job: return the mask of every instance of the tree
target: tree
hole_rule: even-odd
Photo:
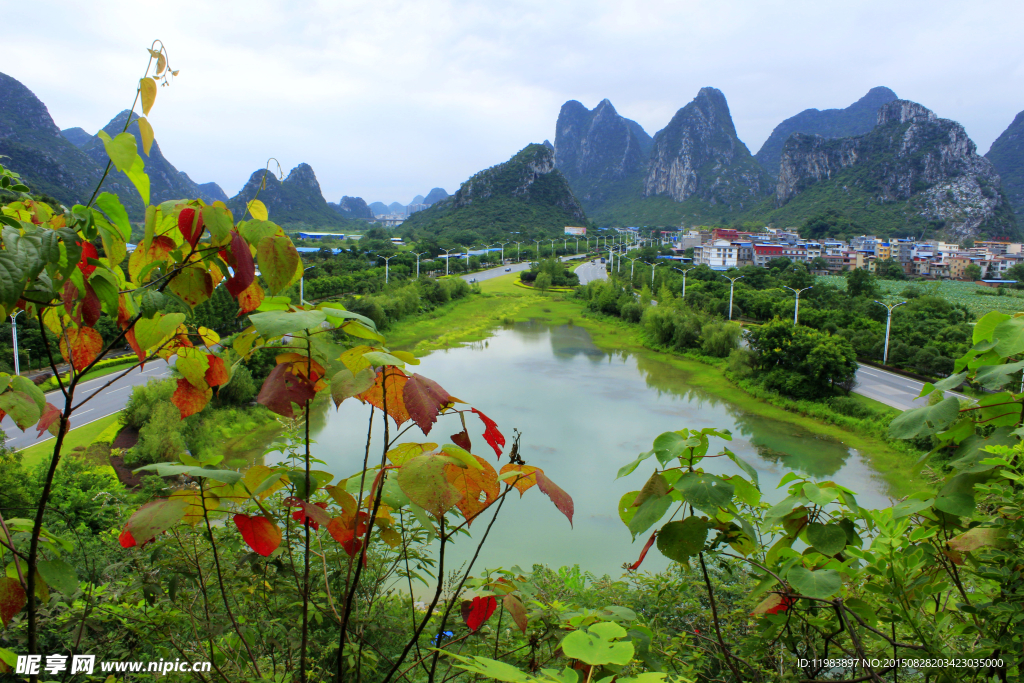
[[[546,272],[541,272],[536,276],[534,285],[539,291],[546,292],[552,285],[552,278],[550,274]]]
[[[850,295],[856,297],[861,297],[874,298],[878,296],[878,291],[875,277],[865,269],[853,269],[845,273],[847,280],[847,290]]]
[[[964,274],[966,280],[971,281],[976,281],[981,279],[982,270],[979,265],[972,263],[965,267]],[[1019,266],[1014,266],[1015,268]]]
[[[835,388],[845,386],[857,371],[856,353],[849,340],[803,326],[794,327],[790,321],[776,319],[764,325],[751,329],[748,334],[749,346],[756,355],[758,367],[763,375],[758,380],[769,388],[797,398],[818,398],[835,393]]]
[[[876,275],[881,279],[902,280],[906,279],[906,275],[905,271],[900,263],[890,258],[876,261]]]

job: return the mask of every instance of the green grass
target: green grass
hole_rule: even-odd
[[[67,435],[62,445],[62,452],[66,453],[79,446],[89,446],[109,427],[119,420],[120,413],[115,413],[77,428],[73,428]],[[52,454],[54,445],[53,436],[45,441],[35,444],[20,451],[23,458],[23,464],[27,467],[34,467]]]

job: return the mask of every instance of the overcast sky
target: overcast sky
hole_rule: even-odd
[[[572,98],[592,109],[603,97],[653,135],[705,85],[725,92],[740,137],[754,153],[778,123],[804,109],[845,107],[879,84],[963,124],[983,154],[1024,106],[1024,61],[1020,31],[1024,23],[1024,4],[1018,0],[918,0],[810,1],[677,0],[648,2],[581,0],[286,2],[282,0],[122,1],[0,0],[0,15],[8,21],[28,12],[35,18],[21,30],[5,32],[0,70],[21,81],[42,99],[60,128],[80,126],[93,133],[130,104],[153,37],[164,40],[179,76],[169,88],[161,88],[151,118],[165,156],[198,182],[216,181],[231,196],[272,155],[287,170],[304,161],[314,168],[326,199],[337,202],[343,194],[402,204],[438,185],[451,192],[474,172],[503,161],[527,144],[553,138],[559,107]]]

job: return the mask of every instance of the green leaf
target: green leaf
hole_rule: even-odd
[[[117,196],[108,192],[103,192],[96,199],[95,204],[98,209],[102,210],[111,223],[118,231],[125,242],[131,239],[131,226],[128,214],[126,210]]]
[[[450,444],[445,444],[440,451],[454,458],[463,464],[467,468],[472,469],[483,470],[482,466],[472,454],[458,446]]]
[[[634,538],[638,535],[644,532],[661,519],[673,503],[673,498],[670,496],[648,498],[643,504],[636,508],[636,512],[627,525]]]
[[[833,487],[820,487],[812,482],[804,483],[803,491],[804,495],[813,503],[822,507],[832,502],[839,497],[840,489]]]
[[[218,470],[208,469],[198,466],[190,466],[167,463],[156,463],[137,468],[134,472],[143,471],[155,471],[160,477],[175,476],[185,474],[194,478],[205,478],[233,485],[242,479],[242,474],[232,470]]]
[[[249,318],[259,334],[266,339],[296,333],[308,329],[312,330],[318,328],[326,319],[324,312],[319,310],[310,310],[308,311],[272,311],[250,314]]]
[[[136,140],[131,133],[124,132],[111,139],[107,133],[101,130],[98,134],[110,159],[118,170],[127,173],[132,167],[136,158],[138,157]]]
[[[77,573],[73,566],[61,560],[53,560],[49,561],[39,561],[37,566],[39,573],[50,587],[55,588],[69,598],[73,597],[79,588]]]
[[[209,231],[216,244],[223,244],[230,240],[230,234],[234,226],[233,225],[230,212],[226,209],[218,206],[206,206],[202,208],[202,214],[205,226]]]
[[[89,279],[89,283],[100,300],[106,313],[111,317],[116,318],[118,312],[119,300],[119,291],[116,283],[111,281],[113,279],[113,275],[103,268],[97,268]]]
[[[966,371],[945,378],[933,384],[929,382],[925,383],[918,397],[918,398],[929,395],[934,391],[940,391],[945,392],[959,387],[964,381],[967,375]]]
[[[586,632],[582,630],[573,631],[562,640],[560,647],[566,657],[576,659],[593,666],[598,666],[611,664],[625,666],[632,660],[635,651],[632,642],[614,642],[628,635],[626,629],[614,622],[599,622],[590,626]]]
[[[1019,378],[1019,374],[1024,368],[1024,361],[1021,362],[997,365],[988,365],[980,367],[976,372],[975,379],[985,388],[991,390],[996,390],[1000,389],[1011,380],[1017,381]]]
[[[1018,316],[1001,321],[995,327],[992,338],[996,341],[995,351],[999,356],[1004,358],[1024,352],[1024,316]]]
[[[863,619],[867,624],[874,625],[878,619],[873,609],[868,603],[863,600],[856,598],[847,598],[843,603],[845,607],[855,614]]]
[[[163,532],[183,518],[189,503],[183,498],[174,498],[154,501],[148,503],[137,510],[128,521],[127,528],[138,545],[154,539],[158,535]]]
[[[628,527],[634,516],[636,515],[638,508],[633,506],[634,499],[639,495],[639,491],[633,491],[623,494],[618,503],[618,514],[623,523]],[[509,475],[514,475],[519,474],[516,472],[510,472]]]
[[[27,395],[34,402],[40,413],[44,412],[46,408],[46,400],[45,395],[39,386],[26,377],[22,376],[12,376],[9,387],[10,386],[12,390],[21,392]]]
[[[801,566],[796,566],[789,571],[787,579],[791,586],[799,593],[812,598],[827,599],[839,591],[843,585],[840,574],[836,570],[820,569],[812,572]]]
[[[142,198],[144,204],[148,206],[150,203],[150,180],[148,176],[144,171],[144,162],[141,156],[136,156],[132,166],[129,170],[125,171],[126,175],[136,188]]]
[[[979,342],[992,340],[994,332],[999,324],[1009,319],[1010,316],[996,311],[991,311],[979,319],[974,326],[973,333],[972,344],[978,344]]]
[[[685,501],[694,507],[710,515],[717,514],[719,508],[727,507],[733,496],[734,489],[720,477],[702,472],[686,472],[675,485],[675,489],[681,493]]]
[[[21,430],[25,431],[39,420],[41,412],[32,396],[24,392],[11,390],[0,394],[0,409],[7,413]]]
[[[667,466],[673,459],[680,458],[690,448],[695,448],[701,446],[701,438],[685,436],[679,432],[667,432],[657,436],[653,443],[653,447],[656,456],[663,466]],[[704,454],[694,452],[693,463],[689,463],[689,453],[685,464],[695,464]]]
[[[903,439],[909,439],[924,435],[934,434],[944,429],[955,421],[959,414],[960,407],[959,400],[954,397],[949,397],[935,405],[907,410],[893,420],[889,427],[889,433],[892,438]]]
[[[7,311],[11,311],[20,297],[25,284],[21,269],[14,255],[10,251],[4,250],[0,252],[0,302]]]
[[[847,546],[847,533],[837,524],[823,524],[815,522],[808,525],[806,531],[808,543],[816,550],[823,555],[830,557],[842,551]]]
[[[363,353],[363,358],[368,361],[374,366],[392,366],[405,367],[405,362],[388,353],[377,351]]]
[[[1004,528],[988,527],[976,527],[949,540],[950,548],[962,552],[972,552],[980,548],[988,546],[993,547],[999,547],[1005,543],[1008,535],[1008,530]]]
[[[257,256],[262,277],[266,280],[270,292],[275,294],[281,291],[292,282],[295,276],[297,269],[301,268],[301,261],[298,253],[288,236],[267,236],[259,240],[257,248]]]
[[[970,516],[974,513],[976,506],[974,491],[975,484],[985,481],[988,475],[982,473],[962,473],[955,476],[946,483],[936,496],[934,504],[935,508],[949,514],[964,517]]]
[[[647,451],[649,452],[639,454],[635,460],[619,469],[616,479],[621,478],[630,474],[644,461],[655,454],[654,450]]]
[[[723,449],[726,456],[741,468],[741,470],[749,476],[754,484],[754,485],[759,487],[759,479],[757,471],[748,463],[734,453],[727,449]]]
[[[637,507],[641,506],[648,498],[666,496],[669,492],[669,485],[665,477],[655,471],[642,488],[633,505]]]
[[[349,369],[344,368],[335,374],[331,380],[331,395],[336,406],[340,406],[343,401],[365,391],[374,385],[376,375],[372,368],[367,367],[354,375]]]
[[[425,454],[408,460],[399,470],[397,481],[402,490],[411,501],[439,519],[462,498],[462,493],[448,481],[443,468],[450,462],[450,456],[442,456],[435,454]]]
[[[896,504],[892,509],[892,518],[895,520],[914,514],[930,507],[934,502],[934,498],[929,498],[924,500],[916,499],[909,499]]]
[[[488,680],[495,680],[510,683],[529,683],[536,680],[517,668],[509,664],[480,656],[464,657],[443,649],[442,654],[463,663],[454,665],[455,667],[482,676]]]
[[[365,316],[346,310],[324,306],[320,309],[326,314],[328,322],[337,327],[343,325],[346,319],[357,320],[372,330],[377,330],[376,325],[373,320]]]
[[[806,501],[805,496],[790,495],[769,509],[765,516],[764,520],[765,524],[773,524],[787,515],[800,505]]]
[[[978,404],[981,408],[979,412],[979,420],[990,426],[997,427],[1014,427],[1019,423],[1021,411],[1020,404],[1014,402],[1014,397],[1009,391],[993,394],[989,394],[978,400]]]
[[[698,554],[703,548],[706,541],[709,525],[708,521],[695,516],[691,516],[682,521],[670,522],[662,526],[658,533],[657,542],[658,550],[668,558],[681,563],[687,562],[689,558]]]

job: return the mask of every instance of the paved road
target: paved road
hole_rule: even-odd
[[[486,280],[507,274],[526,270],[530,269],[530,261],[527,260],[520,263],[516,263],[500,266],[483,271],[462,275],[460,277],[465,280],[471,282],[475,280],[480,281]],[[563,261],[568,261],[575,258],[575,255],[565,256],[559,258]]]
[[[148,362],[144,371],[136,369],[118,380],[72,414],[71,423],[73,428],[79,427],[121,410],[127,401],[132,386],[147,383],[150,379],[168,376],[172,373],[166,361],[159,359]],[[39,437],[34,427],[25,432],[21,431],[13,422],[9,416],[5,416],[0,425],[7,437],[6,445],[16,451],[54,437],[44,431]],[[114,377],[116,373],[82,383],[76,391],[76,404],[102,387]],[[47,400],[59,408],[63,408],[63,397],[58,390],[47,394]]]
[[[917,398],[923,386],[922,382],[870,366],[860,365],[856,375],[856,384],[853,390],[854,392],[901,410],[927,405],[928,397]],[[968,398],[960,394],[953,392],[944,392],[947,397],[954,396],[960,398]]]
[[[605,280],[609,277],[606,268],[606,264],[603,264],[599,261],[595,264],[588,261],[579,267],[574,271],[579,277],[580,283],[584,285],[594,280]]]

